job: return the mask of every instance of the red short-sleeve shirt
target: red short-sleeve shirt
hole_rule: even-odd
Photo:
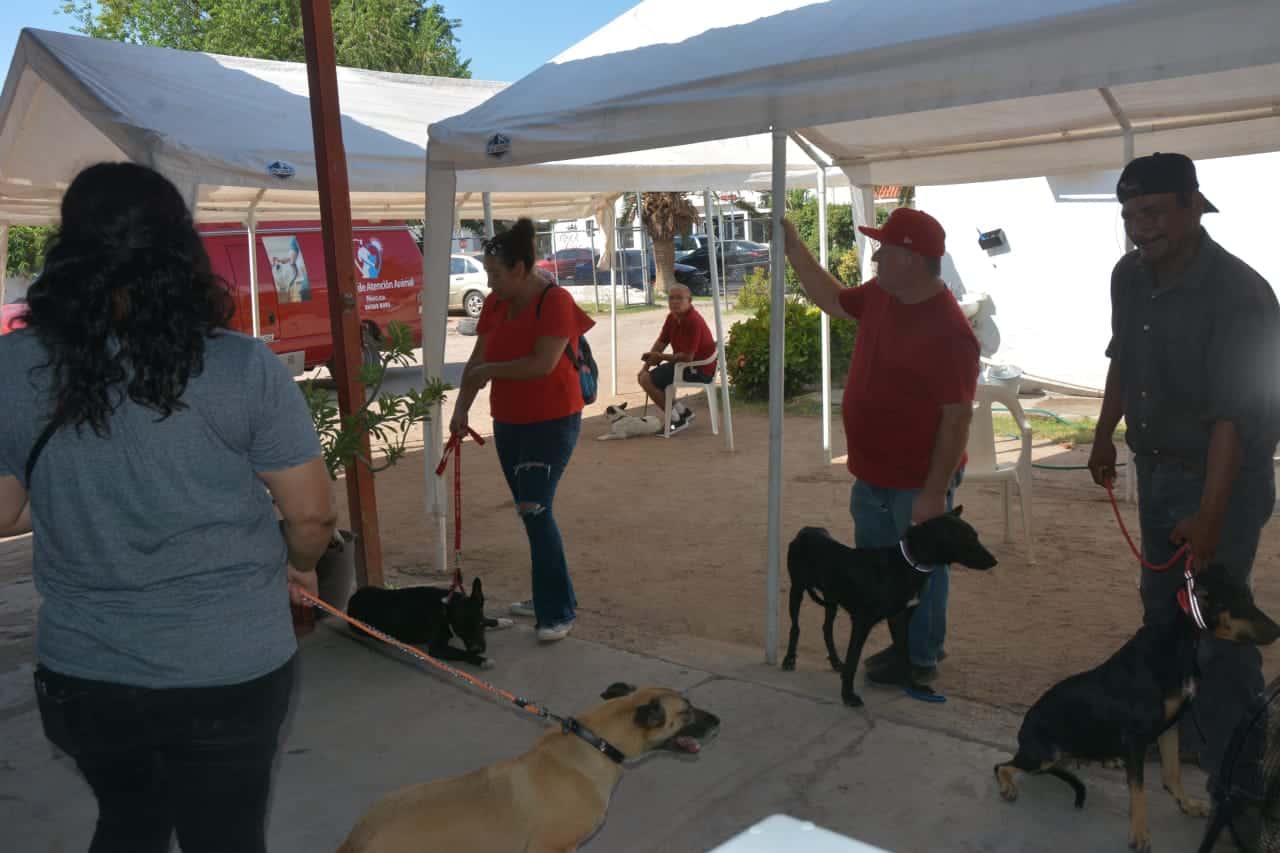
[[[716,341],[705,321],[693,306],[681,317],[669,312],[662,328],[659,339],[661,343],[671,345],[673,352],[691,353],[696,362],[713,356],[716,352]],[[714,375],[716,364],[713,362],[695,369],[709,377]]]
[[[920,488],[925,482],[943,405],[973,402],[979,370],[980,346],[952,293],[946,290],[921,303],[905,304],[891,296],[873,280],[840,293],[841,307],[859,321],[849,374],[843,394],[842,415],[848,446],[848,469],[856,477],[876,486],[900,489]]]
[[[571,295],[561,287],[549,286],[540,300],[535,299],[515,316],[510,315],[511,304],[491,293],[486,299],[477,324],[477,334],[485,336],[483,357],[486,362],[506,362],[533,355],[538,337],[565,337],[576,354],[578,337],[594,326],[594,321],[579,308]],[[512,424],[534,423],[566,417],[582,410],[584,406],[578,373],[567,357],[561,357],[552,372],[545,376],[532,379],[494,379],[490,384],[490,410],[494,420]]]

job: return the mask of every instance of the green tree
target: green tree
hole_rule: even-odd
[[[78,21],[77,30],[91,36],[125,42],[264,59],[304,61],[305,52],[299,0],[68,0],[62,9]],[[426,0],[331,0],[336,52],[339,65],[381,71],[455,77],[470,77],[469,62],[459,54],[456,31],[462,25],[458,19],[447,17],[443,4]]]
[[[62,11],[77,20],[76,30],[93,37],[124,42],[261,59],[302,62],[306,60],[299,0],[66,0]],[[343,66],[381,71],[462,78],[470,78],[469,62],[459,54],[456,30],[462,25],[458,19],[447,17],[443,4],[421,0],[331,0],[337,60]],[[8,272],[27,275],[41,267],[44,249],[52,231],[47,228],[11,228]]]
[[[41,268],[46,244],[53,231],[48,227],[11,226],[9,230],[9,252],[7,262],[7,273],[16,276],[31,276]]]

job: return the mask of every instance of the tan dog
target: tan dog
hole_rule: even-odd
[[[700,751],[701,741],[718,731],[719,718],[695,707],[675,690],[653,687],[639,689],[617,682],[600,695],[607,701],[576,719],[588,730],[588,737],[562,732],[547,733],[526,754],[460,776],[406,787],[378,801],[358,821],[338,853],[425,853],[431,851],[466,853],[572,853],[602,826],[613,790],[624,768],[588,740],[591,732],[630,760],[659,749],[694,755]]]

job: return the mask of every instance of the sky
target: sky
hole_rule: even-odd
[[[463,57],[470,58],[473,79],[513,82],[592,33],[636,4],[639,0],[594,0],[590,4],[577,0],[547,0],[531,3],[526,0],[442,0],[447,16],[461,20],[462,25],[457,32]],[[0,0],[0,59],[6,72],[20,31],[27,26],[58,31],[70,31],[75,21],[60,11],[64,0]]]

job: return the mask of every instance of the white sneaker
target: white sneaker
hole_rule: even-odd
[[[512,603],[509,609],[512,615],[534,618],[535,616],[534,604],[532,599]]]
[[[536,631],[536,636],[539,641],[548,642],[558,641],[567,637],[571,631],[573,626],[573,620],[565,622],[557,623],[550,626],[540,627]]]

